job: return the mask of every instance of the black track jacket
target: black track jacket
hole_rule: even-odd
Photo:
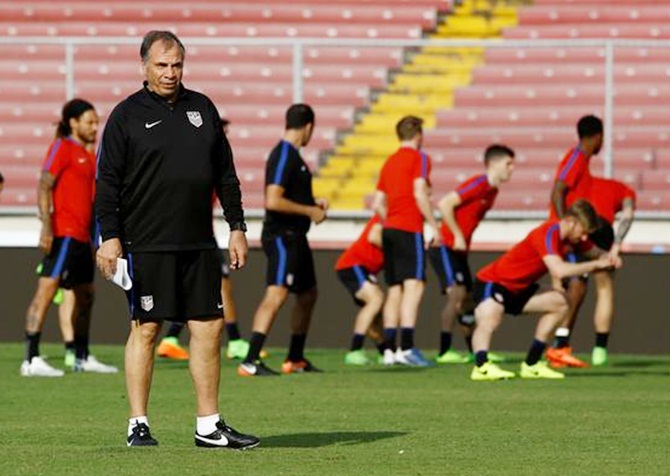
[[[105,128],[99,151],[95,208],[102,239],[119,238],[125,249],[136,252],[210,249],[216,247],[212,223],[212,198],[215,191],[224,209],[225,217],[229,224],[244,222],[239,181],[237,177],[229,144],[222,131],[219,114],[213,103],[206,96],[182,87],[176,102],[171,104],[148,89],[145,82],[145,87],[123,101],[112,111]]]

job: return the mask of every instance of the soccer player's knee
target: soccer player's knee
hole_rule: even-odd
[[[569,311],[569,305],[567,297],[564,293],[556,293],[556,296],[554,300],[553,306],[553,312],[563,314],[567,314]]]

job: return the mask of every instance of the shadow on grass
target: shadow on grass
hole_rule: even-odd
[[[624,367],[637,368],[654,366],[661,365],[667,362],[664,360],[621,360],[611,364],[612,367]]]
[[[300,433],[270,436],[262,438],[262,448],[308,448],[329,446],[337,444],[350,445],[356,445],[373,442],[379,440],[401,436],[408,434],[404,432],[376,431],[378,432],[362,431],[358,432]]]

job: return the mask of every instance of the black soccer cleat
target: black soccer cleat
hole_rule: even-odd
[[[195,445],[199,447],[212,448],[225,448],[241,450],[245,450],[253,448],[260,444],[260,439],[255,436],[242,434],[225,424],[224,420],[220,420],[216,425],[217,429],[212,433],[208,435],[200,435],[196,429],[195,436]]]
[[[149,427],[144,423],[139,423],[132,429],[132,433],[127,439],[127,446],[157,446],[159,442],[151,436]]]
[[[272,369],[267,367],[262,361],[258,360],[252,363],[244,362],[240,363],[238,367],[237,372],[239,376],[247,377],[258,376],[277,376],[281,374]]]

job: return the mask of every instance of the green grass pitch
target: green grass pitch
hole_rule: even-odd
[[[670,363],[669,357],[613,356],[607,368],[569,370],[565,381],[470,382],[468,364],[419,370],[402,368],[347,368],[342,362],[344,351],[314,350],[308,356],[327,373],[250,379],[236,377],[234,362],[223,362],[221,409],[230,425],[262,437],[261,447],[247,452],[196,448],[193,443],[194,419],[194,397],[186,362],[157,361],[150,404],[151,431],[161,444],[156,448],[126,448],[125,441],[127,403],[123,375],[70,374],[54,379],[19,377],[22,344],[0,344],[0,425],[3,437],[0,446],[0,475],[369,475],[661,475],[670,473]],[[115,346],[95,346],[96,355],[102,361],[122,366],[123,349]],[[62,346],[44,344],[42,350],[58,368],[62,362]],[[272,350],[268,365],[278,369],[284,351]],[[520,355],[502,367],[517,370]]]

